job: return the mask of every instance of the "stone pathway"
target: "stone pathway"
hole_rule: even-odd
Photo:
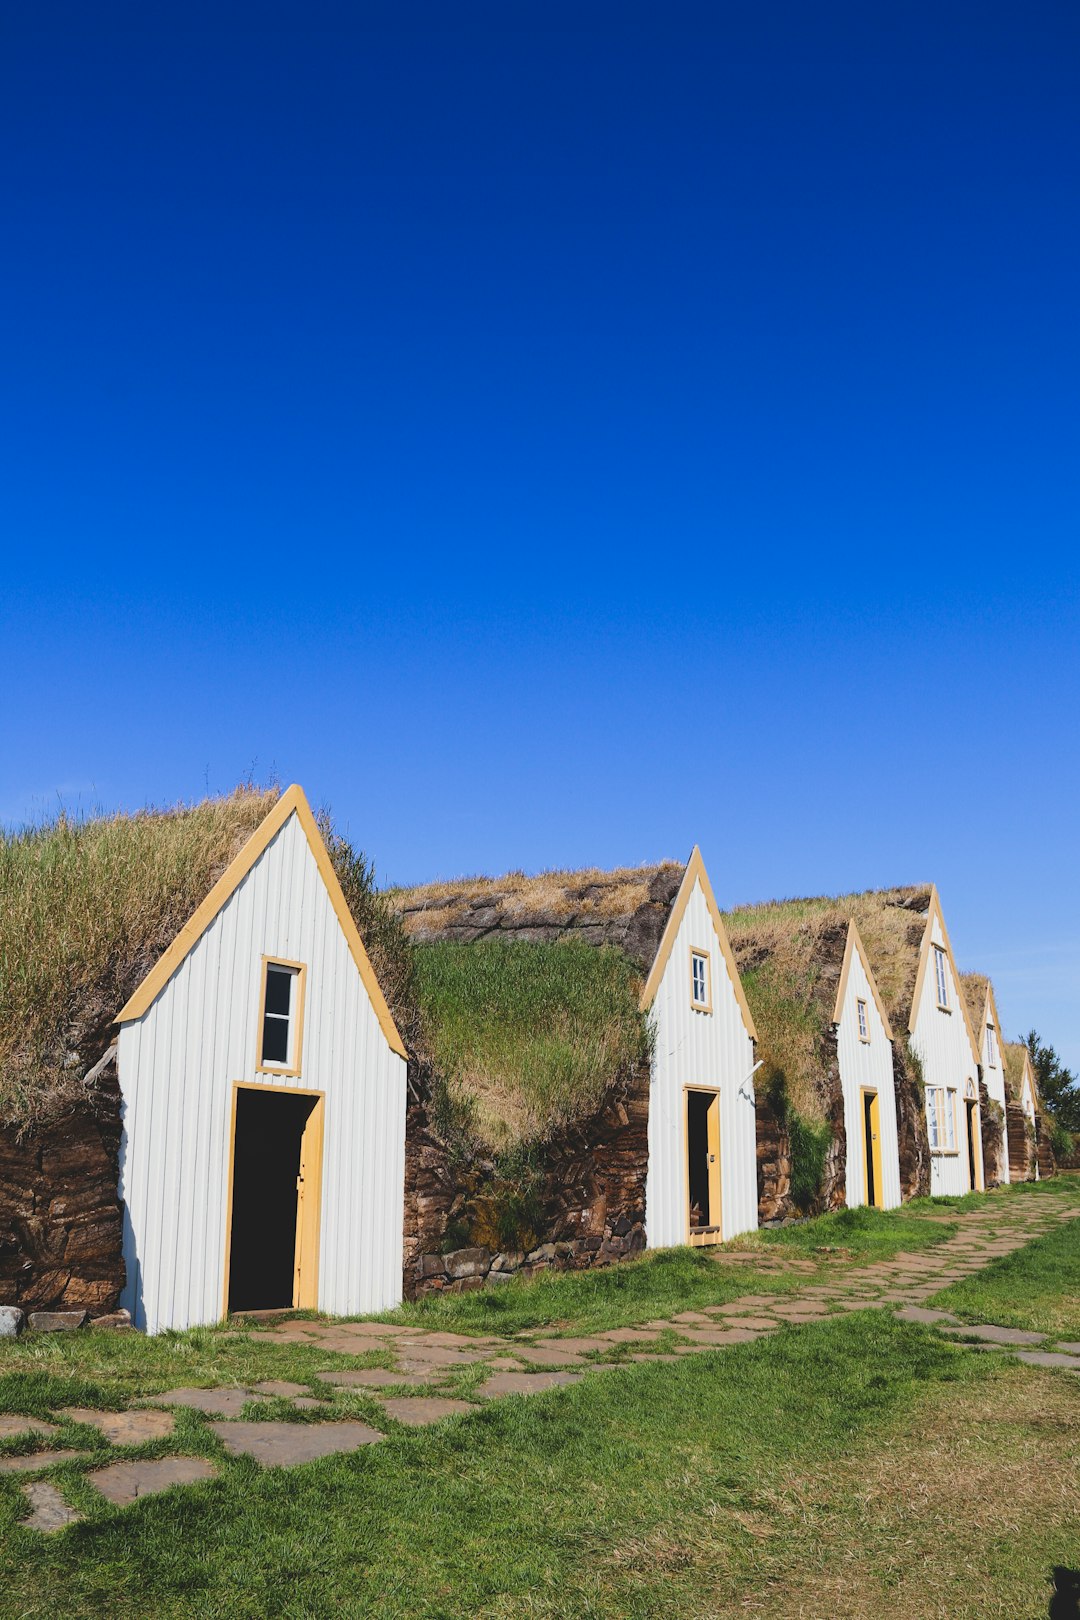
[[[172,1389],[119,1413],[72,1407],[57,1410],[58,1419],[92,1427],[110,1445],[135,1446],[172,1438],[178,1407],[200,1413],[228,1453],[267,1466],[290,1467],[353,1451],[385,1439],[384,1431],[341,1414],[340,1397],[359,1392],[373,1400],[390,1423],[416,1427],[469,1415],[487,1401],[512,1395],[535,1395],[626,1364],[663,1363],[753,1341],[786,1328],[805,1328],[848,1310],[889,1308],[900,1320],[933,1326],[967,1348],[1011,1353],[1027,1364],[1080,1373],[1080,1342],[1054,1344],[1043,1334],[982,1324],[972,1326],[926,1304],[935,1293],[1021,1247],[1062,1220],[1080,1217],[1080,1208],[1054,1211],[1017,1203],[961,1215],[927,1216],[959,1226],[957,1234],[928,1252],[898,1254],[781,1295],[749,1293],[727,1304],[680,1311],[667,1318],[587,1335],[560,1337],[530,1329],[510,1339],[371,1322],[284,1321],[267,1328],[254,1321],[247,1330],[262,1343],[305,1344],[336,1355],[357,1356],[378,1350],[393,1367],[328,1367],[316,1375],[325,1393],[288,1380],[270,1379],[247,1386]],[[154,1492],[213,1479],[220,1465],[201,1457],[173,1455],[149,1459],[119,1459],[83,1475],[110,1503],[122,1507]],[[30,1417],[0,1414],[0,1441],[33,1438],[41,1449],[19,1455],[0,1455],[0,1473],[34,1473],[89,1456],[86,1450],[48,1448],[57,1425]],[[23,1526],[43,1532],[57,1531],[80,1517],[50,1480],[30,1480],[22,1486],[31,1511]],[[289,1421],[253,1415],[273,1401],[287,1402],[297,1414],[321,1412],[326,1421]],[[820,1265],[783,1257],[775,1268],[820,1277]],[[717,1263],[761,1267],[758,1254],[719,1252]],[[470,1376],[457,1388],[453,1381],[465,1370]]]

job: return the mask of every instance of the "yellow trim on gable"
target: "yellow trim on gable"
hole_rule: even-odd
[[[162,956],[138,986],[114,1021],[120,1025],[142,1017],[290,817],[295,814],[306,838],[383,1033],[392,1050],[405,1059],[407,1053],[365,949],[304,792],[297,783],[290,786],[236,856]]]
[[[659,946],[640,999],[641,1011],[647,1011],[654,1000],[669,960],[695,884],[700,884],[748,1035],[756,1041],[757,1031],[745,995],[738,970],[718,906],[713,893],[699,848],[695,845],[667,921]]]
[[[887,1037],[891,1041],[893,1037],[891,1023],[882,999],[854,918],[849,920],[845,951],[832,1020],[835,1025],[840,1023],[847,990],[853,956],[857,950]]]
[[[968,1037],[970,1050],[976,1066],[980,1066],[982,1061],[973,1030],[967,1004],[953,952],[936,885],[931,887],[931,899],[921,946],[919,963],[909,1016],[908,1032],[914,1034],[916,1014],[925,981],[932,942],[933,921],[936,914],[940,925],[944,946],[952,971],[954,992]]]

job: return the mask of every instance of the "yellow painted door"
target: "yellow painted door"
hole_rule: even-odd
[[[311,1111],[302,1136],[299,1173],[297,1179],[297,1208],[293,1307],[301,1309],[318,1309],[318,1266],[321,1181],[323,1099],[320,1098]]]
[[[866,1089],[861,1092],[863,1107],[864,1161],[866,1184],[866,1204],[878,1208],[882,1207],[880,1120],[878,1092]]]

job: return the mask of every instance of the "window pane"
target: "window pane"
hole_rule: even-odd
[[[289,1020],[269,1013],[264,1019],[262,1051],[262,1062],[286,1063],[288,1059],[289,1035]]]
[[[945,1120],[947,1145],[950,1150],[955,1149],[956,1142],[955,1137],[955,1121],[956,1091],[951,1089],[946,1093],[945,1106]]]
[[[265,1012],[288,1016],[290,1009],[292,980],[294,975],[291,971],[270,965],[267,969],[265,1006]]]
[[[927,1107],[929,1144],[931,1148],[937,1148],[939,1144],[938,1111],[938,1092],[931,1088],[927,1093]]]

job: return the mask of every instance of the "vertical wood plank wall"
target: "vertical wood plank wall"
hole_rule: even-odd
[[[754,1064],[753,1042],[747,1033],[700,882],[695,884],[652,1007],[656,1038],[650,1090],[649,1163],[646,1187],[646,1232],[649,1248],[686,1244],[686,1157],[683,1086],[719,1087],[722,1231],[724,1240],[757,1227],[757,1167],[753,1079],[747,1079]],[[704,1014],[691,1007],[690,947],[709,951],[713,1012]]]
[[[387,1044],[296,815],[286,822],[141,1020],[122,1026],[118,1052],[123,1124],[120,1193],[125,1205],[126,1304],[136,1325],[150,1331],[216,1321],[222,1314],[231,1091],[234,1080],[325,1092],[318,1307],[328,1312],[351,1313],[389,1308],[401,1299],[406,1063]],[[305,962],[308,968],[301,1071],[294,1079],[256,1072],[262,955]]]
[[[838,1058],[843,1095],[846,1143],[846,1204],[853,1208],[866,1203],[866,1187],[861,1088],[868,1087],[878,1092],[882,1207],[895,1208],[901,1203],[895,1090],[891,1041],[887,1035],[858,949],[852,952],[850,970],[838,1030]],[[870,1041],[868,1045],[859,1038],[857,999],[865,1001]]]

